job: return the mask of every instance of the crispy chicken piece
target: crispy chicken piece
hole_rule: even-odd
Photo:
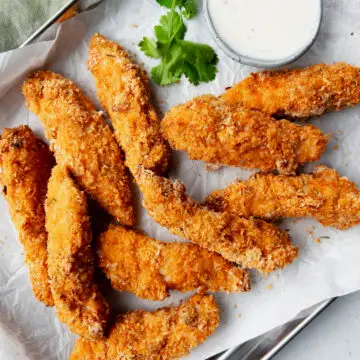
[[[109,315],[109,306],[94,282],[94,255],[91,247],[92,235],[86,197],[76,186],[67,169],[58,165],[53,170],[49,183],[45,208],[46,212],[46,228],[48,232],[49,275],[51,280],[51,288],[58,318],[69,327],[71,331],[81,336],[91,339],[102,338]]]
[[[298,256],[298,250],[291,242],[287,232],[283,232],[277,227],[262,220],[246,219],[227,213],[219,213],[209,210],[193,200],[185,194],[185,187],[180,183],[157,176],[151,171],[139,168],[136,178],[144,197],[144,205],[151,217],[161,225],[168,228],[173,234],[183,237],[207,249],[217,252],[230,261],[238,263],[246,267],[257,269],[265,274],[284,267],[291,263]]]
[[[133,311],[118,317],[117,321],[111,330],[108,339],[93,342],[82,339],[78,339],[69,360],[113,360],[118,359],[149,360],[168,360],[181,358],[188,354],[191,350],[205,341],[208,337],[214,333],[219,324],[219,310],[212,296],[198,295],[193,296],[187,301],[174,308],[163,308],[153,312],[148,312],[141,310]]]
[[[115,136],[125,153],[126,164],[132,172],[136,171],[137,166],[141,165],[158,173],[164,173],[168,166],[170,155],[170,149],[161,134],[160,123],[151,101],[150,86],[146,73],[130,58],[129,53],[116,43],[109,40],[100,34],[96,34],[91,38],[88,63],[88,67],[94,77],[98,96],[102,105],[107,111],[114,126]]]
[[[313,174],[303,174],[296,176],[285,176],[270,174],[254,174],[249,180],[241,181],[236,181],[226,188],[212,192],[204,204],[214,210],[231,212],[243,217],[255,217],[270,220],[291,217],[313,217],[325,226],[333,226],[339,229],[343,230],[360,223],[360,190],[345,177],[341,177],[336,171],[325,166],[317,166]]]
[[[78,4],[75,4],[66,11],[56,22],[59,23],[63,22],[77,15],[79,11],[78,6]]]
[[[55,161],[47,145],[35,137],[28,126],[20,126],[13,129],[5,129],[0,139],[0,165],[2,169],[0,181],[3,188],[3,193],[8,203],[10,214],[19,235],[20,241],[24,247],[25,257],[25,262],[28,267],[33,291],[37,299],[48,306],[53,306],[53,300],[48,279],[47,252],[47,234],[45,228],[45,216],[44,205],[48,181]]]
[[[285,120],[277,120],[260,112],[233,106],[211,95],[198,97],[185,104],[177,106],[167,113],[162,123],[163,132],[173,148],[186,151],[191,159],[207,161],[211,163],[249,168],[256,168],[268,171],[275,169],[282,173],[289,174],[294,173],[298,166],[306,162],[317,161],[325,150],[329,139],[322,134],[320,130],[310,125],[304,126],[297,125]]]
[[[250,291],[250,281],[248,272],[229,262],[216,253],[207,250],[193,244],[185,243],[166,243],[158,241],[120,226],[110,225],[109,229],[101,234],[97,242],[98,265],[111,281],[112,286],[119,291],[129,291],[144,299],[157,300],[163,300],[169,296],[169,290],[177,290],[182,292],[191,291],[199,288],[204,291],[209,290],[213,292],[222,291],[229,292]]]
[[[268,114],[280,117],[284,116],[292,118],[304,118],[321,115],[327,111],[339,110],[345,107],[354,106],[360,102],[360,69],[345,63],[338,63],[330,65],[321,64],[299,69],[274,71],[264,71],[253,74],[227,91],[221,98],[230,104],[236,104],[244,106],[251,109],[256,109]]]
[[[120,222],[126,225],[134,225],[134,218],[131,193],[128,179],[120,150],[101,112],[98,112],[91,102],[73,82],[56,73],[49,71],[38,71],[30,75],[22,88],[28,108],[38,116],[42,122],[55,151],[57,163],[68,167],[79,183],[92,199],[97,201],[103,208]]]

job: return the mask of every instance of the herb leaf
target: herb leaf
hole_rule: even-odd
[[[161,58],[162,54],[161,53],[160,47],[159,49],[157,42],[153,39],[150,39],[146,37],[145,36],[139,44],[138,44],[141,50],[149,57],[157,59],[157,58]]]
[[[185,35],[186,29],[185,25],[180,15],[176,12],[170,12],[160,18],[160,25],[155,26],[154,30],[156,37],[159,43],[166,44],[172,43],[171,42],[176,39],[183,39]]]
[[[162,6],[166,7],[170,9],[172,8],[172,0],[156,0],[158,4],[160,4]]]
[[[213,80],[216,75],[216,66],[218,59],[212,48],[207,45],[201,44],[197,44],[179,39],[171,48],[163,58],[161,64],[153,68],[151,73],[154,81],[161,85],[168,85],[177,81],[181,78],[184,74],[192,84],[197,85],[201,82],[207,82]]]
[[[182,9],[182,12],[185,18],[189,19],[193,18],[196,14],[197,11],[195,2],[193,1],[195,0],[183,0],[182,3],[182,7],[179,8]]]
[[[161,63],[153,68],[151,72],[152,77],[155,82],[161,85],[168,85],[180,80],[181,76],[185,75],[192,84],[197,85],[201,82],[208,82],[215,78],[217,70],[216,66],[218,59],[214,51],[210,46],[203,44],[199,44],[184,40],[186,29],[183,18],[192,18],[196,13],[196,6],[194,0],[155,0],[161,5],[171,9],[168,13],[160,18],[160,24],[154,27],[156,39],[150,39],[145,36],[138,45],[143,52],[148,56],[152,58],[161,58]],[[176,6],[180,9],[180,13],[175,10]]]
[[[184,61],[183,71],[186,76],[192,84],[197,85],[201,82],[208,82],[215,79],[216,74],[217,70],[216,65],[218,63],[218,59],[213,49],[209,46],[205,44],[197,44],[187,41],[182,40],[177,42],[181,48],[183,53]]]
[[[178,81],[181,77],[183,73],[182,69],[183,59],[182,49],[176,45],[173,45],[166,55],[162,58],[162,62],[151,70],[151,74],[153,79],[157,84],[165,86],[165,85],[169,85]]]
[[[190,19],[195,16],[197,11],[196,9],[196,5],[194,0],[174,0],[176,2],[173,4],[173,0],[160,0],[156,0],[160,5],[168,8],[171,9],[174,4],[175,8],[177,6],[184,16],[185,18]]]

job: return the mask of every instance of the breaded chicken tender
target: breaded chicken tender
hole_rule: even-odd
[[[57,315],[60,321],[64,323],[75,333],[86,338],[95,339],[102,337],[107,323],[109,312],[109,306],[94,282],[94,254],[91,246],[92,234],[86,197],[76,186],[67,169],[61,166],[57,165],[53,170],[49,183],[45,208],[46,212],[46,228],[48,232],[49,275],[51,280],[50,284],[55,303]]]
[[[170,156],[170,148],[161,134],[160,123],[151,101],[150,86],[146,73],[130,58],[129,53],[116,43],[109,40],[99,34],[95,34],[90,41],[88,67],[94,77],[98,96],[102,105],[108,113],[114,127],[116,139],[125,153],[126,164],[132,172],[136,171],[137,166],[141,165],[160,174],[167,170]]]
[[[222,291],[229,292],[250,291],[250,281],[248,272],[229,262],[216,253],[207,250],[193,244],[185,243],[166,243],[158,241],[120,226],[110,225],[109,229],[101,234],[97,242],[98,265],[110,280],[113,287],[120,291],[129,291],[144,299],[157,300],[163,300],[169,296],[169,290],[177,290],[182,292],[191,291],[199,288],[203,291],[209,290],[213,292]]]
[[[83,339],[78,339],[69,360],[113,360],[117,359],[148,360],[165,360],[178,359],[187,355],[191,350],[205,341],[208,337],[214,333],[219,324],[219,310],[212,296],[200,295],[194,295],[187,301],[174,308],[163,308],[153,312],[138,310],[119,316],[109,335],[108,340],[90,341]]]
[[[56,22],[59,23],[63,22],[77,15],[79,12],[78,4],[75,4],[66,11]]]
[[[103,209],[112,215],[121,223],[125,225],[134,225],[134,218],[130,188],[125,166],[119,149],[109,127],[105,122],[104,118],[91,102],[73,82],[56,73],[49,71],[39,71],[31,74],[22,87],[28,108],[38,116],[45,127],[46,135],[51,142],[56,156],[57,163],[68,167],[81,186],[93,200],[97,201]]]
[[[247,219],[228,213],[218,213],[210,210],[196,202],[185,194],[185,188],[181,183],[157,176],[151,171],[139,168],[135,178],[144,196],[144,205],[152,218],[162,226],[166,227],[174,234],[187,239],[205,248],[218,253],[230,261],[240,264],[244,267],[255,268],[265,274],[286,267],[298,256],[298,249],[291,243],[289,235],[273,225],[261,220]]]
[[[310,125],[304,126],[297,125],[285,120],[277,120],[260,112],[233,106],[211,95],[198,97],[184,104],[175,107],[167,113],[162,123],[162,129],[171,146],[175,149],[186,151],[191,159],[204,161],[217,164],[260,169],[266,171],[277,169],[281,173],[289,174],[294,173],[298,166],[307,162],[317,161],[325,150],[329,139],[322,134],[320,130]]]
[[[318,116],[328,111],[336,111],[346,107],[357,105],[360,101],[360,69],[345,63],[336,63],[331,65],[321,64],[305,68],[288,70],[264,71],[253,74],[227,91],[221,98],[230,104],[241,105],[250,109],[255,109],[277,117],[285,116],[291,118],[307,118],[313,116]]]
[[[212,192],[204,204],[214,210],[231,212],[243,217],[255,217],[270,220],[291,217],[313,217],[325,226],[332,226],[344,230],[360,223],[360,191],[355,184],[344,177],[340,177],[336,170],[330,169],[325,166],[317,166],[313,174],[303,174],[296,176],[285,176],[270,174],[254,174],[249,180],[241,181],[236,181],[226,188]]]
[[[0,139],[0,165],[2,169],[0,180],[5,198],[8,204],[11,217],[18,232],[20,241],[24,247],[25,261],[29,271],[33,292],[37,299],[48,306],[53,306],[53,299],[50,288],[48,276],[47,234],[45,228],[45,216],[44,205],[47,189],[47,185],[51,174],[51,170],[55,162],[54,158],[47,145],[35,137],[28,126],[20,126],[13,129],[5,129]]]

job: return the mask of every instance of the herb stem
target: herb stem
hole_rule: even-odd
[[[174,25],[174,17],[176,4],[176,0],[172,0],[171,14],[170,31],[171,39],[170,37],[171,41],[169,42],[173,41],[174,37],[173,29]]]

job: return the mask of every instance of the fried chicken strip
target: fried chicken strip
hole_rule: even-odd
[[[254,174],[249,180],[241,181],[236,181],[225,189],[216,191],[210,194],[205,203],[209,207],[214,210],[231,212],[243,217],[255,217],[270,220],[291,217],[313,217],[325,226],[332,226],[344,230],[360,223],[360,191],[355,184],[344,177],[340,177],[336,170],[330,169],[325,166],[317,166],[313,174],[303,174],[296,176],[286,176],[270,174]]]
[[[132,205],[132,199],[126,170],[121,153],[111,132],[102,115],[91,102],[73,82],[56,73],[49,71],[39,71],[31,74],[22,87],[28,108],[38,116],[45,127],[46,135],[50,140],[54,148],[57,163],[68,167],[79,183],[92,199],[97,201],[105,210],[116,218],[121,223],[125,225],[133,225],[135,220]]]
[[[75,4],[66,11],[56,22],[56,23],[60,23],[65,21],[75,16],[79,13],[78,4]]]
[[[136,171],[137,166],[141,165],[160,174],[165,172],[168,166],[170,155],[170,148],[162,136],[160,129],[160,123],[151,101],[150,86],[146,73],[130,58],[129,53],[116,43],[109,40],[99,34],[95,34],[90,41],[88,67],[94,77],[98,96],[102,105],[107,111],[114,126],[115,136],[125,153],[126,164],[132,172]]]
[[[286,267],[298,256],[298,250],[291,242],[287,232],[283,232],[277,227],[262,220],[246,219],[227,213],[219,213],[209,210],[193,200],[185,194],[185,188],[181,183],[157,176],[151,171],[139,168],[135,178],[144,196],[144,205],[152,218],[162,226],[166,227],[174,234],[187,239],[205,248],[218,253],[230,261],[235,262],[249,268],[255,268],[266,274],[278,269]]]
[[[250,109],[255,109],[279,117],[284,116],[292,118],[304,118],[321,115],[328,111],[336,111],[346,107],[357,105],[360,101],[360,69],[345,63],[338,63],[330,65],[321,64],[299,69],[274,71],[264,71],[253,74],[227,91],[221,98],[230,104],[242,105]]]
[[[0,165],[2,169],[0,181],[3,188],[3,193],[8,204],[11,217],[18,232],[19,238],[24,248],[25,262],[29,270],[33,293],[38,300],[49,306],[53,306],[53,300],[48,279],[47,234],[45,228],[45,216],[44,205],[48,181],[55,161],[47,145],[35,137],[28,126],[20,126],[13,129],[5,129],[0,139]]]
[[[93,342],[82,339],[78,339],[69,360],[107,360],[122,359],[145,360],[168,360],[181,358],[188,354],[191,350],[205,341],[208,337],[214,333],[219,324],[219,310],[212,296],[198,295],[193,296],[187,301],[174,308],[163,308],[153,312],[138,310],[119,316],[107,339]]]
[[[277,120],[267,115],[257,111],[249,110],[245,108],[232,106],[222,100],[211,95],[197,97],[187,103],[175,107],[167,113],[162,123],[163,132],[170,144],[174,149],[187,151],[191,159],[204,161],[217,164],[261,169],[267,171],[276,169],[282,173],[289,174],[294,173],[298,166],[306,162],[317,161],[325,150],[329,139],[322,134],[320,130],[310,125],[300,126],[285,120]]]
[[[145,299],[156,300],[163,300],[169,296],[169,290],[177,290],[181,292],[191,291],[199,288],[203,291],[209,290],[213,292],[222,291],[229,292],[250,291],[250,281],[248,272],[229,262],[216,253],[207,250],[193,244],[185,243],[166,243],[158,241],[120,226],[110,225],[107,231],[101,234],[97,242],[98,265],[110,280],[113,287],[118,290],[132,292]]]
[[[48,245],[50,282],[58,318],[69,327],[71,331],[81,336],[91,339],[102,338],[107,323],[109,312],[109,306],[94,282],[94,255],[91,247],[92,235],[86,197],[76,186],[67,169],[58,165],[53,169],[49,184],[45,207],[46,213],[46,227],[49,238]]]

